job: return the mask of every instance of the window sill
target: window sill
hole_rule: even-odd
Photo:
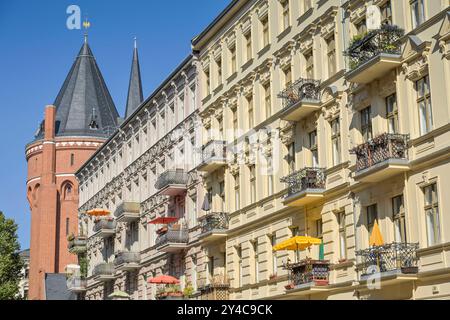
[[[237,76],[237,72],[236,71],[230,75],[227,79],[227,82],[228,84],[234,80]]]
[[[250,64],[251,66],[253,62],[253,58],[252,58],[246,62],[241,68],[242,72],[244,72],[248,67],[249,69]]]
[[[258,59],[259,59],[270,50],[271,45],[270,43],[268,44],[264,47],[257,53],[258,57]]]
[[[278,42],[282,40],[287,34],[289,34],[292,28],[290,25],[289,27],[288,27],[284,30],[277,36],[277,40]]]
[[[297,19],[298,25],[302,24],[307,18],[311,16],[313,12],[313,8],[311,8],[306,11]]]

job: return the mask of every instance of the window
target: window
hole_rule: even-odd
[[[367,32],[367,26],[366,19],[362,19],[362,20],[355,24],[356,31],[358,35],[365,35]]]
[[[217,71],[217,86],[221,85],[222,83],[222,59],[220,58],[216,61]]]
[[[191,111],[195,110],[196,108],[196,86],[194,85],[190,87],[190,105]]]
[[[395,241],[398,242],[406,243],[406,232],[405,213],[404,206],[403,195],[400,195],[393,198],[392,199],[392,214],[394,226]]]
[[[273,158],[274,157],[271,156],[267,157],[267,190],[268,196],[270,196],[272,195],[274,191],[273,170]]]
[[[236,107],[232,109],[233,128],[234,139],[237,139],[238,137],[238,122],[237,111],[237,107]]]
[[[246,55],[246,61],[249,61],[252,57],[252,45],[251,32],[249,32],[245,35],[245,39]]]
[[[346,242],[346,227],[345,216],[345,212],[339,212],[337,215],[338,222],[339,228],[339,251],[340,259],[342,260],[346,259],[347,255]]]
[[[306,68],[305,73],[306,71],[306,77],[309,79],[314,79],[314,69],[313,56],[312,49],[309,53],[305,54]]]
[[[295,144],[293,141],[292,143],[288,145],[288,153],[287,158],[289,174],[294,172],[296,168],[295,161]]]
[[[292,226],[294,227],[290,227],[291,231],[291,233],[292,237],[300,236],[300,234],[299,227],[297,226]],[[296,250],[295,253],[296,257],[296,261],[300,261],[301,259],[301,252],[300,250]]]
[[[319,163],[317,135],[317,131],[315,130],[309,133],[309,139],[311,155],[311,161],[313,168],[318,167]]]
[[[371,108],[370,106],[360,111],[361,121],[361,133],[364,141],[366,142],[371,139],[372,139],[372,125],[371,112]]]
[[[209,69],[205,70],[204,69],[205,81],[205,87],[206,93],[205,91],[205,96],[208,96],[210,93],[210,73]]]
[[[387,25],[392,25],[393,21],[392,20],[392,12],[391,1],[389,0],[380,7],[381,15],[381,21],[382,25],[389,24]]]
[[[263,86],[264,90],[264,101],[266,116],[267,118],[271,116],[272,115],[271,100],[271,90],[270,81]]]
[[[219,140],[223,140],[224,138],[224,125],[223,118],[221,117],[219,118],[218,119],[219,135]]]
[[[214,276],[214,256],[210,256],[209,258],[208,256],[208,265],[207,263],[208,268],[209,278],[212,280]]]
[[[312,7],[312,0],[303,0],[303,12],[305,12],[311,9]]]
[[[282,31],[286,30],[290,25],[290,15],[289,0],[285,0],[281,3],[282,9]]]
[[[235,73],[237,68],[236,51],[236,47],[234,46],[229,49],[230,53],[230,65],[231,75]]]
[[[292,77],[291,66],[289,66],[283,69],[284,78],[284,82],[285,88],[289,87],[292,83]]]
[[[272,250],[270,250],[272,253],[272,275],[277,275],[278,266],[277,263],[277,252]],[[274,234],[270,236],[269,235],[271,247],[272,249],[276,244],[276,235]]]
[[[219,184],[219,195],[221,199],[221,205],[222,211],[225,211],[226,195],[225,192],[225,182],[223,181],[222,180]]]
[[[258,246],[258,242],[256,241],[255,240],[252,244],[253,248],[254,260],[254,283],[258,283],[259,281],[259,265]]]
[[[328,71],[328,75],[329,77],[333,76],[336,72],[336,44],[334,35],[333,35],[326,40],[327,46],[327,51]]]
[[[333,166],[340,164],[341,160],[341,149],[340,128],[340,122],[338,118],[331,121],[331,132],[332,150],[332,154]]]
[[[386,115],[388,123],[388,132],[391,133],[398,133],[399,124],[398,123],[398,110],[396,98],[396,94],[389,95],[391,96],[386,97]]]
[[[235,174],[237,175],[234,175],[234,180],[235,198],[235,210],[239,210],[240,208],[240,180],[239,182],[240,177],[239,174]]]
[[[413,0],[410,2],[412,19],[412,24],[413,28],[415,28],[422,24],[425,20],[425,14],[424,1],[422,0]]]
[[[419,115],[421,135],[423,135],[431,131],[433,126],[433,118],[432,111],[431,96],[429,82],[429,77],[428,75],[423,78],[417,81],[416,83],[417,99],[417,103],[419,111]]]
[[[253,96],[251,95],[247,97],[248,114],[249,124],[249,129],[253,128],[254,126],[254,111],[253,100]]]
[[[70,166],[73,166],[74,164],[74,159],[75,157],[73,153],[71,153],[70,158]]]
[[[323,226],[322,219],[319,219],[315,221],[316,237],[320,239],[324,238],[323,237]]]
[[[70,219],[68,218],[66,218],[66,231],[65,229],[66,237],[70,234],[69,233]]]
[[[192,286],[194,290],[197,290],[197,267],[196,269],[197,264],[197,260],[194,256],[192,259],[192,271],[191,278]]]
[[[243,272],[242,255],[242,248],[240,247],[236,248],[236,249],[238,264],[238,287],[242,287],[243,283]]]
[[[250,198],[251,204],[255,203],[256,201],[256,170],[255,165],[251,165],[253,166],[249,166],[250,178]]]
[[[371,234],[375,223],[378,219],[377,210],[377,205],[375,204],[370,206],[369,205],[366,209],[367,217],[367,228],[369,236],[369,238]]]
[[[196,195],[192,197],[191,196],[191,201],[192,207],[190,211],[189,226],[191,228],[195,227],[197,224],[197,200]]]
[[[440,228],[439,209],[437,188],[437,184],[435,183],[428,186],[423,189],[425,201],[424,202],[425,205],[424,208],[426,218],[427,236],[428,245],[431,246],[440,243]]]
[[[269,43],[269,24],[268,15],[261,20],[262,34],[262,48],[265,48]]]
[[[180,121],[180,122],[184,119],[185,115],[184,104],[184,93],[182,93],[178,98],[179,114],[177,115],[178,117],[178,121]]]

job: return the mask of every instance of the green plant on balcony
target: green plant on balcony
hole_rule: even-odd
[[[190,281],[188,281],[185,286],[185,287],[183,291],[183,295],[188,298],[192,296],[194,292],[194,289]]]
[[[78,257],[80,268],[80,273],[83,278],[87,277],[88,269],[88,259],[86,255],[81,255]]]
[[[72,233],[67,236],[67,241],[69,242],[74,240],[75,238],[75,237],[74,233]]]

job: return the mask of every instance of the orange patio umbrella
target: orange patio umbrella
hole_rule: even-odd
[[[168,275],[161,275],[156,277],[148,279],[148,283],[157,284],[179,284],[180,282],[181,281],[176,278]]]
[[[90,210],[86,212],[88,215],[97,217],[102,216],[106,216],[110,215],[111,212],[109,210],[105,209],[96,208],[91,210]]]

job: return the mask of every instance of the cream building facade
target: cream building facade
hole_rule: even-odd
[[[102,299],[117,290],[124,290],[135,299],[153,299],[157,294],[155,286],[147,284],[147,279],[164,273],[180,278],[183,287],[190,282],[196,299],[445,299],[450,297],[450,222],[445,214],[448,210],[450,126],[450,1],[322,0],[238,0],[233,2],[192,42],[193,54],[141,106],[76,175],[80,181],[80,219],[89,233],[87,299]],[[274,245],[295,235],[306,235],[323,239],[323,258],[318,246],[298,253],[272,250]],[[174,240],[157,240],[156,227],[148,223],[159,217],[177,217]],[[116,213],[109,220],[96,222],[84,216],[83,212],[96,207],[106,208]],[[376,223],[384,239],[384,246],[369,247],[369,236]]]

